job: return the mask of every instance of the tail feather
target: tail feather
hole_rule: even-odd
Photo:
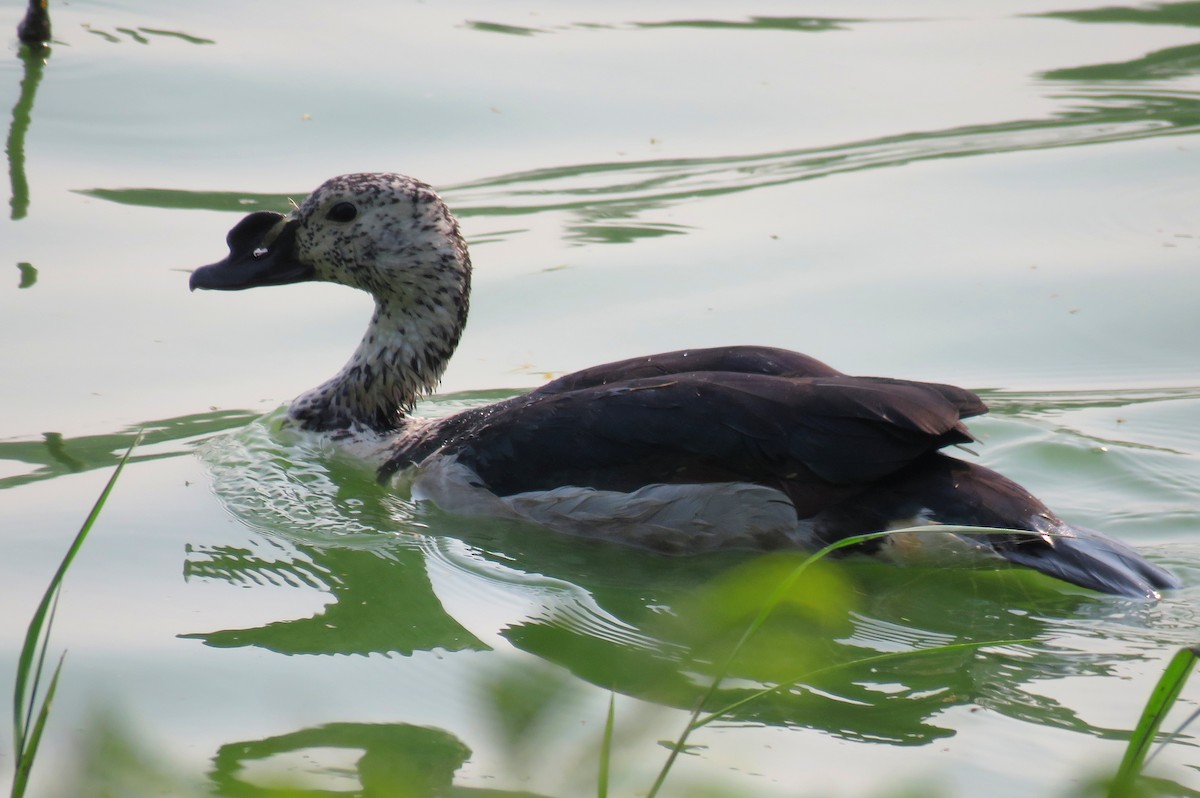
[[[816,531],[822,539],[833,540],[868,529],[896,527],[898,521],[915,519],[929,523],[1014,530],[1008,533],[962,535],[961,539],[975,549],[1079,586],[1109,594],[1157,600],[1161,591],[1180,588],[1180,582],[1166,570],[1145,560],[1133,548],[1089,529],[1073,526],[1063,521],[1024,488],[992,470],[937,453],[918,462],[891,479],[815,518]]]

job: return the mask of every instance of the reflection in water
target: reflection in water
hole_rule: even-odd
[[[274,560],[245,549],[191,547],[187,574],[237,583],[319,586],[334,602],[313,618],[278,621],[256,628],[188,634],[215,646],[254,646],[288,654],[480,650],[487,647],[442,600],[453,596],[457,606],[489,606],[489,617],[505,616],[499,627],[484,630],[592,684],[663,707],[691,710],[723,665],[773,586],[795,565],[797,555],[728,554],[673,559],[597,542],[554,536],[524,525],[459,518],[416,507],[375,484],[370,473],[308,437],[288,437],[266,420],[204,446],[218,495],[230,510],[279,550]],[[1148,628],[1162,636],[1162,606],[1068,593],[1034,573],[891,567],[851,562],[844,568],[808,572],[735,660],[704,710],[722,710],[722,722],[814,728],[850,740],[922,745],[956,733],[942,718],[951,707],[978,705],[1015,719],[1103,738],[1121,738],[1124,732],[1087,721],[1071,707],[1048,697],[1041,684],[1070,677],[1109,677],[1144,648]]]
[[[508,35],[525,36],[531,36],[536,34],[549,32],[547,30],[506,24],[467,20],[464,26],[473,30],[489,33],[496,33]]]
[[[349,794],[371,798],[433,798],[437,796],[480,796],[537,798],[532,793],[453,787],[454,775],[470,757],[471,750],[452,734],[436,728],[399,724],[332,723],[260,740],[222,745],[213,761],[211,779],[218,795],[239,798],[301,798]],[[362,752],[350,769],[320,764],[333,751]],[[265,771],[267,784],[254,783],[252,765]],[[304,787],[313,776],[323,777],[321,789]],[[296,770],[307,770],[311,776],[297,778]],[[336,789],[328,789],[331,777],[337,781]],[[278,784],[283,773],[288,777]]]
[[[417,796],[437,795],[450,787],[454,774],[470,756],[470,750],[454,736],[438,729],[398,724],[356,724],[334,723],[257,741],[230,743],[221,747],[213,761],[212,780],[222,795],[232,796],[311,795],[330,794],[324,791],[258,786],[245,779],[244,771],[251,765],[292,757],[311,749],[346,749],[363,753],[355,763],[353,773],[339,773],[345,781],[354,778],[363,795],[376,796],[404,795]]]
[[[12,110],[12,118],[6,148],[8,158],[11,189],[11,219],[16,220],[24,218],[27,214],[30,202],[30,192],[25,170],[25,142],[30,123],[35,96],[50,54],[50,48],[40,44],[21,45],[18,55],[23,63],[23,76],[18,99]]]
[[[888,136],[842,145],[746,155],[585,164],[518,172],[442,188],[441,192],[460,217],[504,217],[567,210],[575,220],[568,225],[568,237],[593,243],[622,242],[637,237],[685,232],[687,228],[643,220],[643,216],[691,198],[723,195],[869,169],[901,166],[914,162],[1028,150],[1041,150],[1200,132],[1200,93],[1137,90],[1124,85],[1120,91],[1100,87],[1062,98],[1073,102],[1069,109],[1050,117]],[[206,209],[245,212],[247,207],[285,212],[307,192],[288,195],[229,192],[197,192],[157,188],[93,188],[79,193],[119,203],[166,208]]]
[[[486,646],[446,613],[433,591],[420,552],[399,545],[382,551],[331,547],[323,548],[297,544],[289,559],[265,560],[246,549],[228,547],[190,548],[184,578],[211,578],[229,581],[314,586],[328,591],[333,600],[323,611],[309,618],[273,622],[258,628],[181,635],[218,648],[254,646],[284,654],[346,654],[397,653],[408,656],[418,651],[488,650]]]
[[[793,17],[753,16],[745,20],[727,20],[697,19],[657,22],[632,23],[634,27],[645,29],[668,28],[692,28],[726,30],[754,30],[816,32],[836,30],[846,30],[850,24],[863,23],[867,20],[859,19],[820,17]]]
[[[1055,594],[1027,574],[887,568],[857,563],[821,576],[809,573],[738,657],[704,711],[721,713],[722,722],[813,728],[850,740],[922,745],[956,733],[936,720],[953,706],[980,705],[1009,717],[1104,738],[1121,738],[1124,732],[1088,723],[1071,708],[1043,695],[1039,683],[1075,676],[1109,676],[1128,655],[1087,653],[1086,634],[1079,649],[1067,641],[1054,619],[1084,615],[1097,600],[1085,596]],[[709,580],[686,583],[672,572],[676,562],[626,552],[625,560],[636,564],[630,571],[662,574],[625,585],[614,584],[604,561],[618,559],[615,554],[597,560],[597,572],[582,578],[577,564],[569,569],[575,584],[551,598],[543,594],[544,612],[507,626],[501,634],[517,648],[561,666],[590,683],[663,706],[691,710],[742,632],[749,626],[787,559],[758,558]],[[655,636],[658,646],[622,645],[598,631],[607,616]],[[521,569],[557,577],[552,556],[521,562]],[[469,559],[495,557],[494,566],[509,560],[508,551],[471,550]],[[938,648],[961,643],[979,643],[983,650]],[[479,566],[464,562],[461,567],[479,578]],[[593,601],[606,615],[584,612]],[[1134,637],[1141,624],[1132,617]]]
[[[863,170],[901,166],[914,162],[1010,152],[1080,146],[1200,132],[1200,93],[1127,85],[1200,72],[1200,44],[1157,51],[1127,62],[1064,68],[1038,76],[1050,84],[1073,81],[1072,93],[1057,97],[1065,109],[1049,117],[899,134],[832,146],[714,157],[581,164],[510,173],[441,189],[459,216],[516,216],[552,211],[570,212],[567,237],[585,243],[622,243],[641,237],[685,233],[686,227],[645,220],[645,216],[686,199],[727,194]],[[286,212],[306,191],[290,195],[229,192],[195,192],[157,188],[93,188],[80,193],[119,203],[167,208],[206,209],[244,212],[248,207]],[[1131,22],[1151,24],[1197,25],[1199,3],[1185,2],[1134,8],[1105,8],[1045,15],[1080,22]],[[801,30],[834,30],[857,19],[756,17],[746,21],[691,20],[639,23],[634,27],[705,27]],[[470,21],[475,29],[525,35],[544,31]]]
[[[1105,6],[1099,8],[1045,13],[1034,16],[1062,19],[1086,23],[1126,23],[1200,27],[1200,2],[1189,0],[1185,2],[1171,2],[1150,4],[1143,6]]]
[[[1142,81],[1165,80],[1200,73],[1200,43],[1163,49],[1130,61],[1100,64],[1060,69],[1042,73],[1041,78],[1048,80],[1077,81]]]
[[[186,578],[218,579],[237,584],[305,585],[327,591],[333,600],[322,612],[310,618],[280,621],[257,628],[184,635],[217,647],[257,646],[284,654],[363,654],[392,652],[486,650],[485,646],[445,612],[433,591],[424,561],[416,546],[418,531],[398,539],[385,501],[389,496],[360,465],[329,458],[328,442],[316,436],[301,436],[282,443],[275,439],[280,413],[252,423],[241,432],[209,441],[202,451],[213,470],[214,488],[229,510],[266,536],[276,555],[269,560],[246,548],[191,546],[185,568]]]
[[[532,793],[456,786],[453,782],[473,752],[454,735],[441,729],[401,723],[365,723],[333,722],[254,740],[244,740],[222,744],[212,758],[206,783],[197,783],[151,741],[134,735],[118,713],[103,711],[81,728],[73,755],[62,763],[51,782],[56,788],[39,794],[93,798],[117,796],[222,796],[226,798],[332,798],[336,796],[358,796],[362,798],[538,798]]]
[[[1196,132],[1200,127],[1200,95],[1187,93],[1140,93],[1130,90],[1110,94],[1092,92],[1073,99],[1083,103],[1052,117],[890,136],[837,146],[741,156],[595,164],[514,173],[450,187],[443,191],[460,216],[505,216],[551,211],[571,211],[581,220],[571,230],[586,233],[590,225],[615,215],[633,217],[689,198],[721,195],[870,169],[900,166],[913,162],[1007,152],[1077,146]]]
[[[1062,391],[1051,393],[1026,391],[977,389],[977,393],[987,402],[990,416],[1038,414],[1086,409],[1132,408],[1137,406],[1195,400],[1200,397],[1200,387],[1180,387],[1176,388],[1142,388]]]
[[[1089,409],[1136,411],[1154,410],[1157,405],[1182,419],[1193,415],[1195,406],[1200,405],[1200,387],[1146,388],[1061,392],[1048,396],[1042,393],[1005,390],[977,390],[978,395],[988,404],[990,418],[1019,417],[1050,422],[1052,429],[1092,443],[1097,447],[1118,447],[1158,452],[1171,455],[1189,456],[1189,449],[1200,452],[1200,436],[1189,427],[1181,425],[1178,430],[1172,432],[1172,446],[1154,444],[1138,440],[1132,436],[1123,438],[1100,436],[1061,422],[1062,418],[1074,411]]]
[[[186,191],[182,190],[147,188],[126,188],[122,189],[95,189],[79,190],[80,194],[127,205],[184,210],[209,210],[244,213],[256,210],[268,210],[285,213],[291,210],[293,197],[297,202],[305,197],[304,193],[294,195],[241,192]]]
[[[1046,80],[1077,81],[1083,82],[1126,81],[1158,81],[1200,73],[1200,43],[1163,49],[1129,61],[1064,68],[1043,73],[1039,76]],[[1080,23],[1103,23],[1136,24],[1200,27],[1200,2],[1161,3],[1138,7],[1109,6],[1100,8],[1046,13],[1037,16],[1067,20]]]
[[[448,188],[444,192],[461,216],[500,216],[566,210],[576,215],[568,235],[591,242],[622,239],[605,237],[603,230],[612,228],[612,218],[631,220],[628,229],[637,232],[654,226],[632,220],[686,198],[730,193],[861,170],[899,166],[913,162],[1008,152],[1079,146],[1200,131],[1200,93],[1111,86],[1111,80],[1132,83],[1200,73],[1200,44],[1159,50],[1128,62],[1060,69],[1039,76],[1046,81],[1096,82],[1098,86],[1079,85],[1078,93],[1060,96],[1067,109],[1050,117],[896,135],[831,147],[725,157],[580,165],[509,174]],[[1131,8],[1103,8],[1046,15],[1081,22],[1124,22],[1200,26],[1200,2],[1182,2]],[[856,20],[757,18],[751,23],[701,21],[646,24],[650,26],[740,26],[825,31]]]
[[[177,31],[164,30],[141,27],[135,29],[118,27],[113,29],[128,39],[140,44],[146,45],[151,43],[150,37],[163,37],[181,40],[188,43],[200,45],[215,44],[215,40],[200,37]],[[120,43],[126,40],[121,37],[85,24],[83,27],[87,32],[100,37],[111,43]]]
[[[22,289],[31,287],[36,284],[38,273],[37,269],[27,262],[22,262],[17,264],[18,269],[20,273],[20,279],[18,287]]]
[[[864,23],[868,20],[825,17],[793,17],[754,16],[741,20],[692,19],[650,22],[636,22],[620,24],[576,23],[564,26],[544,28],[534,28],[482,21],[467,21],[464,26],[481,32],[525,36],[582,29],[587,30],[687,28],[718,30],[818,32],[836,30],[847,30],[850,24]]]
[[[246,411],[214,411],[204,413],[150,421],[108,434],[67,438],[56,432],[46,432],[40,440],[0,440],[0,460],[28,464],[36,467],[27,472],[0,478],[0,490],[53,478],[67,474],[115,467],[143,429],[142,442],[130,460],[136,462],[172,457],[191,452],[194,447],[209,436],[243,426],[257,415]]]

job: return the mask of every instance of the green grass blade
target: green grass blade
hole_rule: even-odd
[[[705,703],[717,689],[721,680],[742,649],[761,628],[802,575],[812,565],[838,550],[854,546],[900,533],[921,532],[935,532],[941,534],[965,534],[969,535],[1012,534],[1021,531],[1001,528],[948,525],[924,525],[856,535],[834,542],[815,552],[804,560],[778,584],[759,612],[731,650],[718,671],[701,704]],[[1037,534],[1026,531],[1022,534]]]
[[[38,695],[42,675],[44,671],[45,659],[48,652],[48,646],[49,634],[55,618],[58,605],[58,598],[60,594],[57,590],[54,596],[36,648],[37,654],[37,661],[32,673],[32,684],[29,691],[31,697]],[[30,700],[26,709],[23,729],[28,730],[32,725],[35,701]]]
[[[690,734],[696,727],[697,719],[718,688],[733,662],[750,639],[758,632],[807,568],[836,550],[887,536],[894,531],[885,531],[850,537],[827,546],[809,556],[780,581],[751,623],[737,641],[716,672],[706,691],[697,702],[683,731],[673,744],[667,758],[647,794],[647,798],[655,798],[662,786],[674,763],[685,747]]]
[[[1200,648],[1187,647],[1179,650],[1167,666],[1151,694],[1127,747],[1117,773],[1109,787],[1108,798],[1118,798],[1129,794],[1134,782],[1140,774],[1148,752],[1166,715],[1177,699],[1200,656]]]
[[[143,436],[140,432],[121,459],[72,542],[52,578],[28,626],[23,646],[19,657],[14,689],[13,706],[13,732],[14,760],[20,773],[28,757],[27,766],[32,767],[32,758],[28,754],[32,742],[31,725],[38,734],[48,708],[46,701],[38,713],[38,725],[33,727],[38,688],[41,682],[49,636],[53,620],[53,609],[65,574],[99,516],[123,469]],[[53,690],[58,674],[57,669],[49,690]],[[14,780],[14,796],[18,794]]]
[[[688,735],[696,729],[699,716],[718,688],[729,668],[747,642],[758,632],[807,568],[837,550],[884,538],[893,534],[915,532],[934,532],[942,534],[984,535],[995,534],[1005,534],[1042,535],[1030,531],[994,527],[930,524],[869,533],[848,537],[830,544],[817,551],[803,561],[781,581],[715,673],[712,681],[704,694],[697,703],[683,731],[673,744],[666,760],[647,794],[647,798],[655,798],[675,761],[686,746]]]
[[[900,529],[853,536],[836,542],[826,546],[806,558],[783,579],[779,582],[758,613],[726,657],[714,678],[701,702],[701,708],[716,690],[731,665],[751,638],[759,631],[806,570],[815,563],[837,550],[888,536]]]
[[[64,651],[59,660],[51,679],[36,720],[29,735],[22,758],[16,762],[16,770],[12,787],[11,798],[22,798],[24,794],[53,700],[64,661],[66,652]]]
[[[611,752],[614,733],[615,707],[615,694],[611,692],[607,713],[606,723],[600,752],[597,794],[599,798],[607,798],[609,782],[609,777],[611,770]]]

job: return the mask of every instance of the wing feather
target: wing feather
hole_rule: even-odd
[[[583,387],[544,389],[431,425],[421,442],[399,451],[381,473],[383,477],[436,451],[453,455],[476,472],[495,493],[505,495],[569,485],[607,490],[630,490],[660,482],[746,481],[777,486],[792,480],[812,480],[839,485],[866,484],[894,472],[931,450],[971,440],[960,419],[987,409],[971,392],[949,386],[898,380],[830,375],[805,377],[726,371],[671,373],[597,384],[590,376]]]

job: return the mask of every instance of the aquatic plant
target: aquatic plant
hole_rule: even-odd
[[[20,798],[24,795],[49,714],[65,658],[65,650],[59,657],[44,694],[39,698],[39,691],[43,680],[50,636],[62,583],[67,571],[99,516],[125,465],[140,440],[140,433],[118,464],[73,540],[48,585],[27,629],[17,668],[13,702],[13,737],[15,770],[10,794],[11,798]]]

